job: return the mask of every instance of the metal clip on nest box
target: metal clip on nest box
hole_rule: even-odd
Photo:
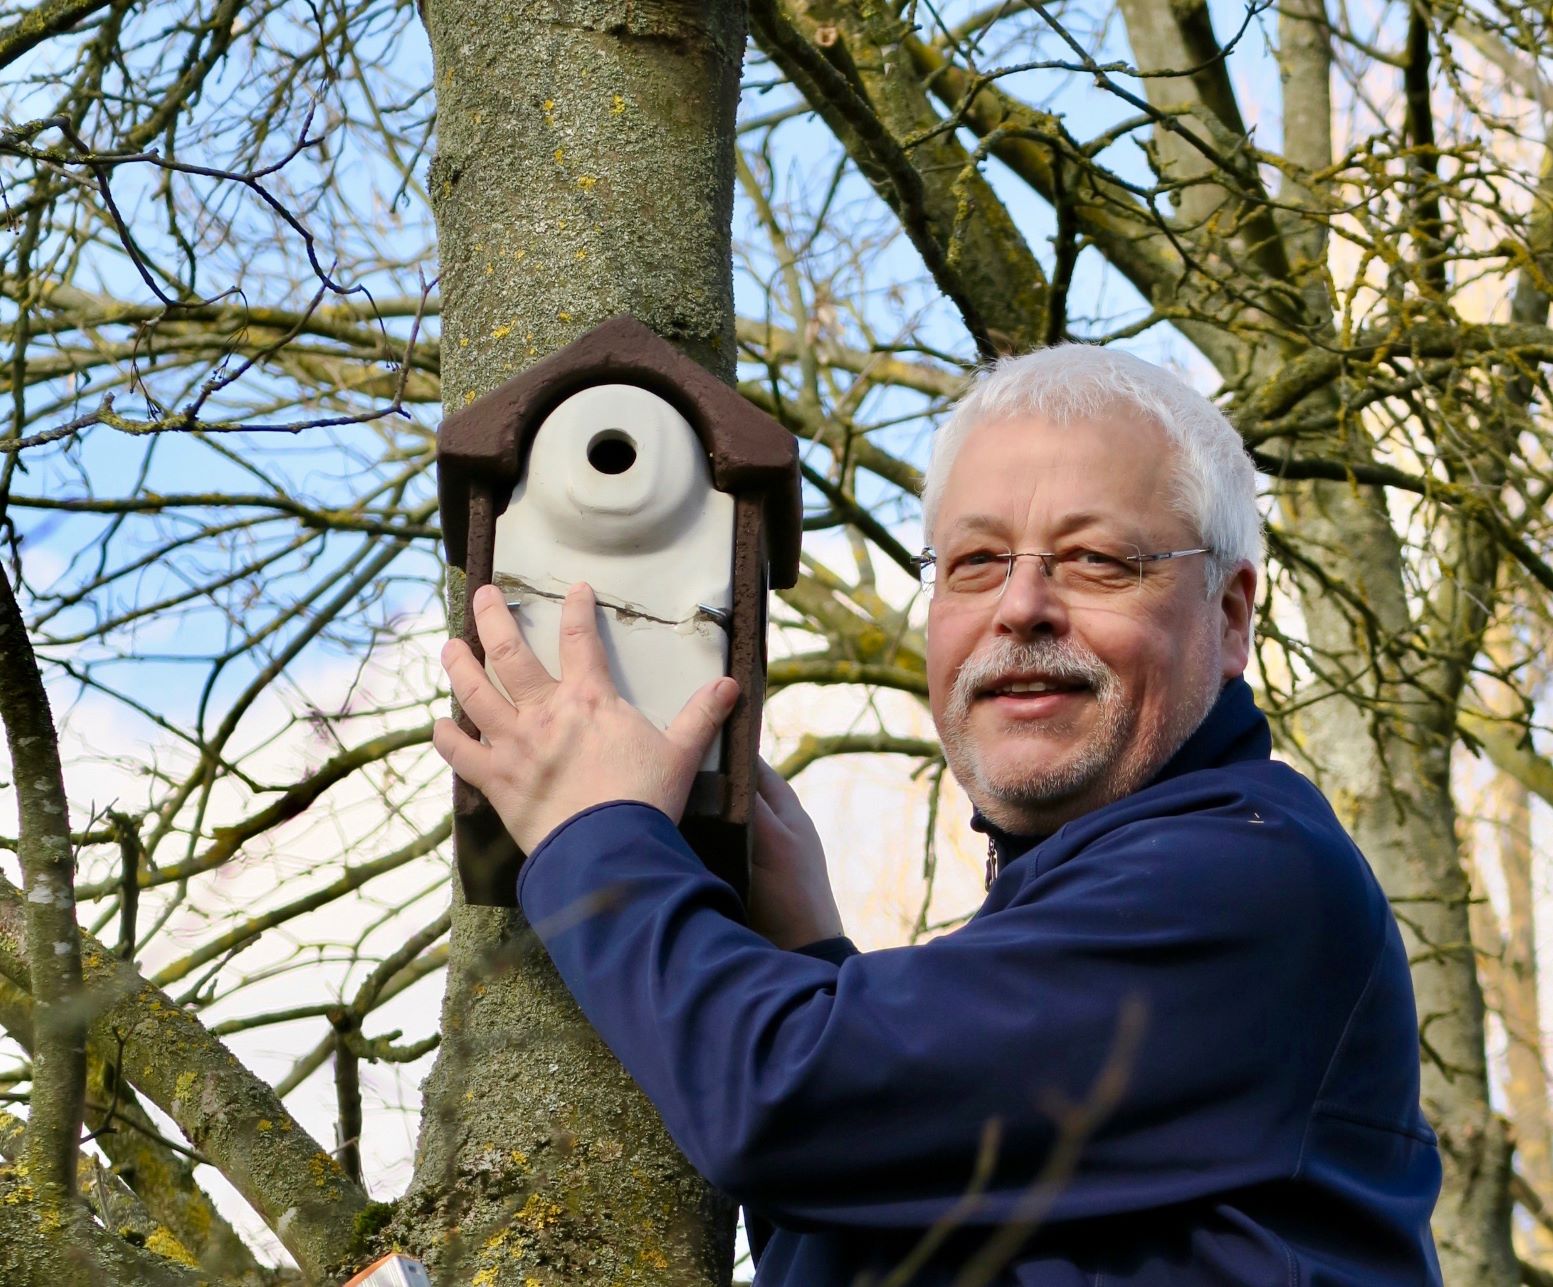
[[[782,426],[628,315],[612,319],[443,421],[438,437],[439,493],[447,559],[466,573],[467,596],[490,581],[501,587],[530,648],[556,674],[560,602],[569,584],[585,580],[596,590],[613,678],[624,696],[663,727],[693,691],[721,673],[739,679],[741,697],[695,781],[680,829],[708,866],[745,894],[756,796],[755,776],[765,672],[766,591],[796,583],[801,529],[800,489],[795,440]],[[513,907],[522,856],[479,791],[455,778],[455,853],[467,902]],[[467,597],[463,637],[483,660]]]

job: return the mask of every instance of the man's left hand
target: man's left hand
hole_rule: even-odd
[[[527,646],[498,588],[487,584],[473,596],[477,632],[492,670],[509,696],[503,696],[463,640],[449,640],[440,655],[456,700],[484,736],[484,743],[468,736],[449,718],[435,722],[433,746],[455,772],[485,795],[520,848],[527,854],[561,823],[592,805],[617,800],[639,801],[657,807],[678,823],[698,767],[738,697],[738,682],[726,676],[710,682],[694,693],[666,730],[660,730],[621,697],[613,684],[595,618],[595,596],[587,585],[572,586],[561,611],[560,679],[552,677]]]

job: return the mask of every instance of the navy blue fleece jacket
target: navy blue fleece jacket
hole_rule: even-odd
[[[1035,842],[996,836],[1004,863],[981,909],[966,926],[924,945],[859,954],[843,939],[798,952],[777,950],[744,926],[733,890],[707,873],[664,814],[638,803],[605,804],[573,817],[538,847],[519,879],[520,902],[582,1009],[654,1103],[691,1163],[750,1212],[760,1287],[841,1287],[860,1281],[947,1285],[976,1266],[979,1281],[1037,1287],[1205,1287],[1209,1284],[1412,1287],[1440,1282],[1428,1222],[1441,1177],[1435,1139],[1420,1113],[1415,1009],[1401,939],[1380,887],[1319,792],[1294,770],[1271,761],[1268,727],[1244,682],[1231,682],[1198,730],[1148,786]]]

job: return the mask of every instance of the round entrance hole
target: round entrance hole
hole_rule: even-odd
[[[629,470],[636,461],[637,454],[635,446],[631,439],[621,431],[611,430],[600,434],[588,445],[587,456],[590,465],[599,472],[608,475],[619,475]]]

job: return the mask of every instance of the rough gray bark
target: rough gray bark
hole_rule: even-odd
[[[441,252],[443,407],[460,407],[612,314],[627,310],[721,376],[731,378],[734,358],[730,239],[734,122],[744,31],[742,6],[712,1],[505,3],[500,0],[430,0],[425,13],[436,64],[438,151],[429,176]],[[517,913],[463,906],[455,905],[442,1045],[427,1085],[416,1175],[389,1232],[461,1283],[720,1284],[731,1272],[732,1213],[679,1156],[648,1103],[588,1027]],[[462,600],[456,576],[449,602]]]

